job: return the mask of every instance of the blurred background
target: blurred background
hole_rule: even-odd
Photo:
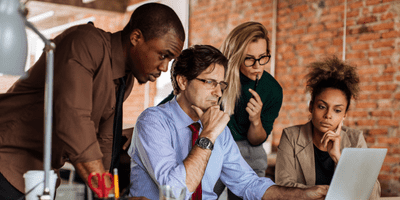
[[[308,105],[310,96],[305,92],[305,82],[306,66],[311,62],[322,59],[327,56],[334,55],[357,67],[361,80],[361,91],[359,97],[352,103],[344,125],[363,130],[369,148],[387,148],[388,152],[378,178],[382,188],[382,196],[400,196],[400,0],[226,0],[76,0],[36,0],[24,1],[29,11],[28,18],[47,38],[53,38],[62,31],[74,25],[86,23],[92,21],[95,26],[109,32],[115,32],[123,29],[134,9],[144,3],[157,2],[168,5],[175,10],[183,22],[187,36],[185,47],[197,44],[209,44],[218,48],[226,36],[235,26],[247,21],[258,21],[266,27],[270,35],[272,53],[272,61],[265,66],[265,70],[271,73],[283,87],[283,104],[279,116],[275,122],[273,132],[264,146],[269,154],[269,163],[268,176],[274,177],[275,154],[283,128],[307,122],[309,118]],[[124,104],[124,128],[133,127],[138,116],[145,108],[156,105],[172,91],[169,72],[163,74],[156,82],[140,85],[136,82],[130,97]],[[41,55],[44,43],[27,28],[29,50],[26,68],[27,70]],[[0,92],[4,92],[20,77],[10,76],[0,76]]]

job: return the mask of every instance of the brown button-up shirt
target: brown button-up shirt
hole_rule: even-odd
[[[92,25],[88,24],[73,27],[65,31],[54,39],[56,45],[54,69],[54,98],[52,152],[52,168],[57,169],[63,166],[64,162],[69,160],[73,163],[85,162],[102,159],[105,167],[109,167],[111,156],[113,135],[112,131],[116,100],[116,91],[119,84],[118,79],[128,74],[127,78],[125,98],[127,98],[133,87],[133,75],[125,70],[125,61],[122,48],[120,32],[112,34],[96,28]],[[24,193],[24,182],[23,175],[26,171],[35,169],[43,170],[44,123],[44,87],[46,62],[43,54],[30,70],[28,78],[19,80],[4,94],[0,94],[0,171],[12,185]]]

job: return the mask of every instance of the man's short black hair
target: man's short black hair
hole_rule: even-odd
[[[223,66],[225,70],[225,75],[227,70],[228,60],[219,50],[212,46],[208,45],[195,45],[189,48],[182,51],[181,53],[174,61],[171,68],[171,77],[172,83],[174,90],[174,94],[176,95],[180,93],[180,89],[177,83],[176,77],[179,75],[186,77],[187,80],[190,81],[196,78],[205,70],[212,64],[218,64]]]
[[[138,7],[132,14],[129,22],[124,28],[122,32],[125,37],[131,34],[134,29],[139,29],[142,33],[144,37],[145,41],[161,37],[170,31],[174,32],[183,43],[185,39],[185,34],[183,26],[179,18],[175,12],[169,7],[165,5],[158,3],[148,3]]]

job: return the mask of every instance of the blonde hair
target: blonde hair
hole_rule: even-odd
[[[223,42],[221,47],[221,51],[229,60],[228,64],[228,68],[225,79],[228,84],[228,88],[224,92],[221,98],[221,102],[224,108],[224,111],[230,115],[234,114],[235,106],[239,99],[241,95],[240,70],[240,66],[244,61],[245,57],[244,52],[249,43],[257,41],[259,39],[265,39],[267,43],[267,54],[269,54],[269,45],[268,32],[264,26],[260,23],[256,22],[246,22],[241,24],[232,30]]]

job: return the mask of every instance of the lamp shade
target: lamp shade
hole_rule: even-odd
[[[0,73],[12,75],[25,75],[25,68],[27,53],[27,38],[25,28],[25,22],[23,17],[18,10],[20,4],[19,0],[0,0]]]

